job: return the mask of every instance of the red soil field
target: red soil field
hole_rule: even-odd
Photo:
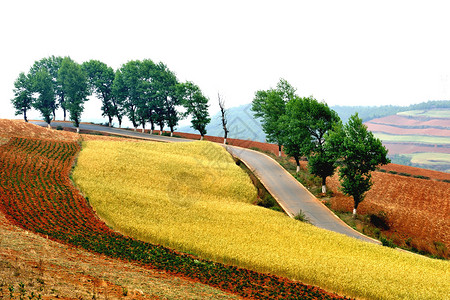
[[[395,171],[399,173],[405,173],[413,175],[419,175],[429,177],[430,179],[439,180],[450,180],[450,174],[448,173],[431,170],[414,167],[395,164],[389,164],[381,167],[381,169],[383,169],[387,171]]]
[[[433,242],[442,242],[450,249],[450,204],[449,198],[450,192],[450,183],[433,180],[427,180],[378,172],[373,172],[373,187],[367,194],[365,199],[358,207],[358,214],[376,214],[382,211],[386,213],[391,227],[385,234],[398,242],[402,242],[411,237],[411,244],[419,250],[425,250],[437,254]],[[332,178],[328,180],[328,185],[335,194],[331,199],[332,209],[350,212],[353,206],[353,199],[343,195],[339,190],[339,181],[336,173]],[[387,170],[392,170],[427,176],[437,179],[449,179],[448,174],[439,172],[395,165],[389,165],[382,167]]]
[[[371,121],[365,123],[370,131],[375,132],[381,132],[389,134],[400,135],[427,135],[431,136],[450,137],[450,130],[434,128],[425,128],[421,129],[415,128],[403,128],[395,126],[374,123]]]
[[[388,155],[389,154],[405,154],[422,152],[441,153],[445,153],[450,154],[450,147],[438,147],[434,145],[427,146],[423,144],[407,143],[395,143],[383,142],[383,144],[389,151]]]
[[[65,131],[64,132],[60,131],[51,130],[40,126],[29,123],[27,123],[22,120],[16,120],[0,119],[0,135],[7,137],[14,136],[19,137],[49,139],[49,140],[68,141],[77,141],[79,137],[77,134]]]
[[[446,127],[450,127],[450,119],[429,119],[417,117],[411,118],[413,117],[408,117],[397,115],[393,115],[380,118],[370,120],[370,123],[379,124],[391,125],[404,126],[431,126]]]

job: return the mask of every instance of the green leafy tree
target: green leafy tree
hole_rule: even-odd
[[[46,69],[42,68],[30,76],[33,94],[33,98],[32,106],[41,113],[44,120],[48,125],[48,128],[50,128],[52,117],[51,117],[55,107],[55,95],[53,87],[52,77]]]
[[[58,56],[58,57],[54,56],[50,56],[35,62],[31,68],[29,73],[34,74],[40,70],[45,69],[50,75],[52,79],[53,90],[55,94],[55,98],[58,100],[52,109],[53,116],[53,120],[57,119],[56,118],[56,109],[60,106],[63,110],[63,116],[66,121],[66,110],[64,92],[62,88],[61,83],[58,79],[58,74],[63,58]]]
[[[65,105],[70,114],[70,118],[79,132],[79,126],[81,119],[81,115],[84,109],[84,104],[87,100],[89,94],[88,79],[86,74],[80,65],[72,60],[70,57],[65,57],[62,62],[61,67],[59,70],[58,77],[65,95]]]
[[[88,80],[90,88],[102,102],[102,116],[108,117],[109,126],[112,126],[113,117],[117,115],[117,105],[115,102],[114,96],[112,91],[112,87],[115,76],[115,73],[113,69],[102,62],[97,60],[90,60],[90,61],[83,63],[82,66],[88,76]]]
[[[15,115],[23,114],[25,122],[28,122],[27,115],[27,111],[31,109],[33,100],[32,93],[32,83],[29,77],[23,72],[21,72],[18,77],[14,83],[14,97],[11,101],[15,109]]]
[[[201,136],[201,140],[203,140],[204,136],[207,132],[206,127],[211,120],[209,116],[208,109],[208,99],[202,93],[199,87],[191,82],[184,83],[180,83],[177,87],[178,94],[183,104],[186,109],[186,115],[190,115],[192,117],[191,121],[192,125],[191,127],[199,131]]]
[[[132,123],[135,131],[137,130],[137,128],[142,121],[138,114],[138,108],[142,105],[143,97],[141,73],[141,62],[137,60],[133,61],[130,61],[122,66],[118,75],[117,81],[114,82],[116,94],[119,98],[123,106],[125,113],[128,118]]]
[[[171,132],[171,136],[173,136],[174,129],[178,124],[178,123],[181,118],[181,114],[178,113],[177,108],[181,103],[181,99],[177,92],[177,87],[178,81],[174,73],[163,63],[160,63],[155,67],[160,77],[155,81],[159,83],[159,89],[157,89],[158,96],[161,97],[161,101],[163,105],[163,112],[164,120],[169,128]]]
[[[284,152],[290,156],[294,157],[297,163],[297,173],[300,167],[299,164],[299,157],[304,156],[308,157],[308,167],[310,172],[322,179],[322,192],[326,193],[326,178],[334,174],[336,158],[331,151],[325,148],[325,136],[339,120],[337,113],[330,109],[326,103],[320,102],[312,97],[295,97],[286,104],[286,114],[282,119],[284,132],[283,133]]]
[[[115,106],[115,110],[116,116],[118,120],[119,126],[119,128],[121,128],[122,120],[126,113],[126,111],[124,103],[126,102],[127,96],[128,91],[123,80],[123,76],[121,70],[116,70],[115,75],[112,87],[112,98]]]
[[[381,141],[373,136],[372,132],[370,132],[356,113],[350,117],[346,125],[339,124],[331,131],[326,138],[326,142],[333,151],[340,156],[339,165],[339,176],[341,183],[341,188],[345,195],[353,196],[354,202],[353,216],[356,217],[358,205],[364,200],[366,192],[369,191],[373,183],[371,179],[371,172],[381,165],[387,164],[391,161],[387,157],[387,149],[383,146]]]
[[[255,117],[261,118],[262,125],[263,129],[266,134],[268,142],[272,142],[277,144],[279,148],[279,156],[281,156],[281,150],[283,143],[283,134],[284,130],[283,126],[282,117],[286,111],[286,103],[295,97],[295,90],[285,79],[280,79],[276,89],[262,90],[256,92],[252,104],[252,109],[255,113]]]

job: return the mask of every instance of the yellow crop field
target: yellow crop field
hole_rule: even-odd
[[[247,175],[236,165],[230,155],[220,146],[207,142],[177,143],[171,144],[144,142],[133,143],[109,141],[86,141],[83,145],[73,176],[76,183],[87,197],[98,214],[111,226],[125,234],[144,240],[195,254],[203,258],[236,265],[263,272],[269,272],[314,285],[349,296],[367,299],[449,299],[450,283],[450,265],[448,261],[434,260],[384,247],[370,244],[293,220],[283,214],[252,205],[256,198],[256,191]]]

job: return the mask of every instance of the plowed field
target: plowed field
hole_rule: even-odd
[[[411,244],[420,250],[426,250],[432,253],[437,253],[433,242],[442,242],[450,250],[450,183],[439,181],[422,179],[378,172],[373,172],[374,185],[358,208],[358,213],[363,214],[378,213],[383,210],[387,215],[391,228],[386,234],[399,242],[411,238]],[[352,198],[344,196],[338,189],[339,185],[337,174],[327,182],[330,187],[336,194],[332,199],[332,208],[338,210],[351,211],[353,204]],[[425,176],[439,180],[449,179],[449,175],[445,173],[395,165],[391,164],[382,168],[387,170]]]

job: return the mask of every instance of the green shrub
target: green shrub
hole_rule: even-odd
[[[396,248],[396,247],[395,243],[391,240],[384,237],[381,237],[380,242],[381,240],[382,245],[388,247],[392,248]]]
[[[424,179],[428,180],[431,178],[426,176],[420,175],[415,175],[412,177],[420,179]]]
[[[398,174],[398,172],[396,171],[391,171],[393,170],[389,171],[388,173],[393,174]]]
[[[411,177],[411,174],[407,173],[405,173],[401,172],[400,174],[399,172],[399,175],[409,177]]]
[[[301,209],[294,218],[296,220],[307,223],[310,223],[310,221],[303,211]]]
[[[387,215],[385,212],[381,211],[376,214],[370,214],[370,222],[376,227],[382,230],[389,230],[390,228],[389,224],[388,223]]]
[[[56,130],[63,130],[63,127],[60,125],[59,124],[56,128]]]

